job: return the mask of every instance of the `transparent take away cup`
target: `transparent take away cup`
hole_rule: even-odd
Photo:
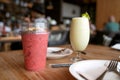
[[[34,71],[38,71],[44,69],[46,65],[46,55],[47,51],[48,39],[49,32],[48,32],[46,24],[41,22],[36,22],[38,23],[23,23],[22,26],[21,37],[22,35],[22,43],[23,47],[24,59],[25,67],[27,70]]]

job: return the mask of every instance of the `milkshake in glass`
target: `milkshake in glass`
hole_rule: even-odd
[[[80,56],[80,52],[81,54],[86,48],[89,42],[90,34],[89,22],[88,18],[84,17],[74,17],[76,18],[72,18],[72,20],[70,30],[70,39],[71,45],[74,51],[78,53],[76,57],[73,57],[71,60],[74,62],[78,61],[83,60]]]

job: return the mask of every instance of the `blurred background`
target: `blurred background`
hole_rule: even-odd
[[[51,34],[49,40],[49,46],[54,46],[69,43],[69,31],[71,19],[74,17],[78,17],[82,14],[86,12],[89,14],[91,19],[90,20],[91,24],[94,25],[94,28],[90,28],[96,32],[93,34],[91,34],[91,37],[90,44],[96,44],[105,45],[109,46],[110,42],[111,41],[113,37],[106,36],[107,34],[103,33],[104,29],[105,26],[108,21],[108,19],[110,16],[114,16],[116,20],[116,21],[119,25],[120,19],[120,9],[119,3],[120,5],[120,0],[0,0],[0,18],[1,22],[0,21],[0,26],[2,26],[3,23],[1,23],[2,22],[8,27],[6,31],[6,32],[11,33],[11,32],[14,33],[14,28],[20,24],[25,16],[31,12],[31,9],[34,3],[40,3],[41,6],[42,4],[44,11],[45,9],[45,17],[49,23],[49,28],[51,32]],[[2,35],[5,34],[3,31],[0,35],[3,37],[11,36],[11,34],[10,34]],[[54,40],[56,39],[56,43],[52,40]],[[104,36],[103,36],[104,34],[106,35]],[[92,39],[93,37],[94,39],[94,40]],[[62,38],[63,40],[63,41],[61,40]],[[59,34],[59,38],[58,36]],[[97,34],[97,38],[96,36]],[[57,37],[57,39],[55,38]],[[98,39],[99,37],[99,41]],[[107,38],[107,42],[106,40]],[[2,47],[2,44],[1,45]]]
[[[97,1],[95,0],[0,0],[0,16],[4,17],[7,20],[12,20],[12,21],[16,19],[20,19],[22,18],[24,14],[29,13],[30,9],[35,2],[40,3],[44,6],[45,12],[46,17],[50,17],[58,22],[56,23],[59,24],[62,22],[66,23],[66,20],[71,19],[73,17],[79,16],[82,14],[80,13],[88,12],[91,17],[91,19],[95,24],[96,11],[96,7]]]

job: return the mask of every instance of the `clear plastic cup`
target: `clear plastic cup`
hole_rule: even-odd
[[[34,71],[38,71],[44,69],[46,65],[46,55],[47,51],[48,39],[49,32],[47,30],[45,23],[37,22],[39,23],[23,23],[22,26],[21,37],[22,35],[22,43],[23,47],[24,59],[25,67],[27,70]]]

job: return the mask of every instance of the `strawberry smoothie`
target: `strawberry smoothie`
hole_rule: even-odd
[[[22,35],[22,39],[23,49],[24,55],[25,67],[27,70],[34,71],[38,71],[44,69],[46,65],[46,55],[47,51],[48,37],[48,33],[46,32],[42,32],[44,33],[23,33]]]

